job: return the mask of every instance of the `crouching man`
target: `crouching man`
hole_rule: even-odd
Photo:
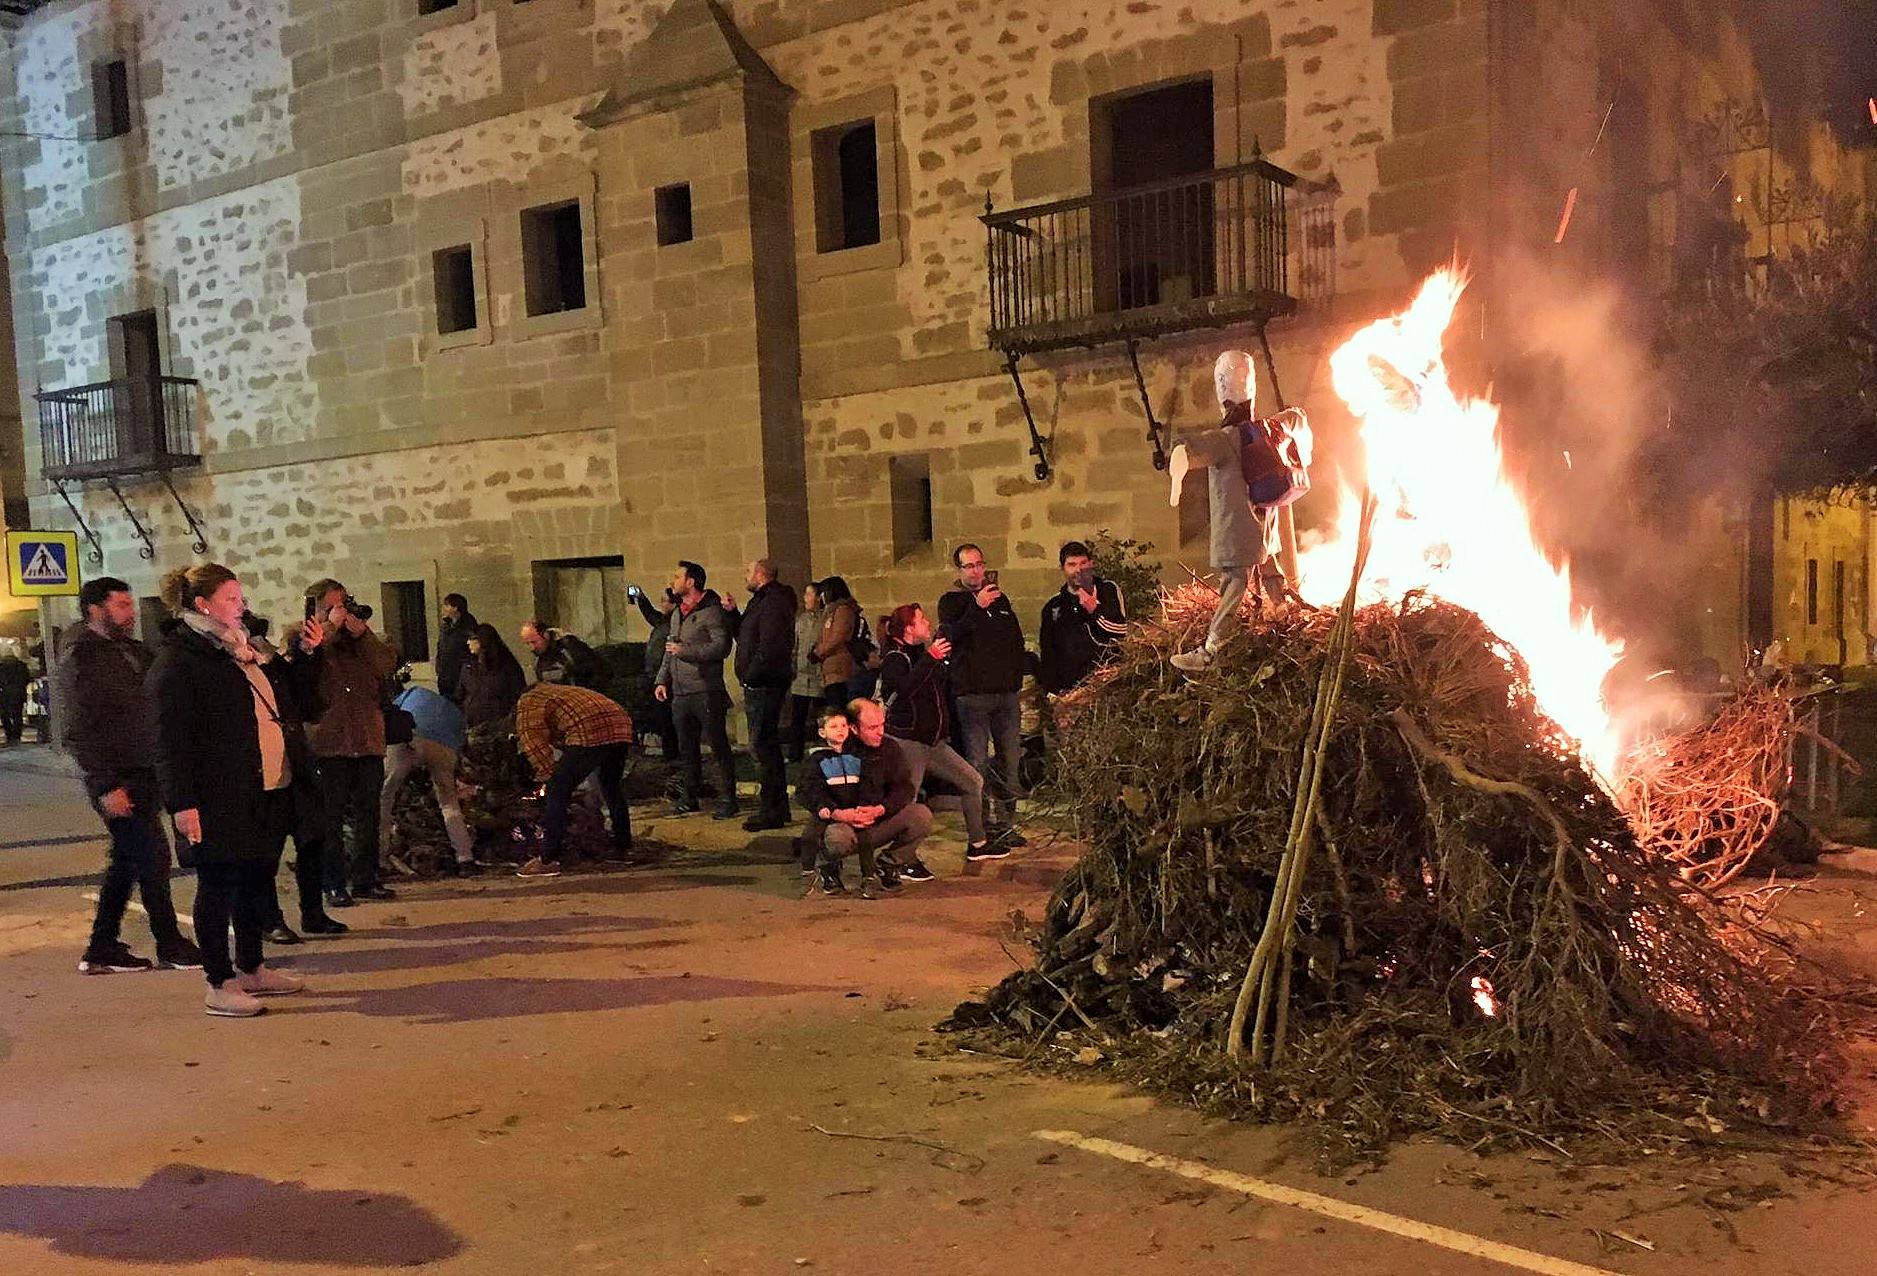
[[[822,889],[832,894],[842,891],[839,866],[850,853],[862,856],[863,895],[868,895],[875,872],[882,886],[890,890],[901,882],[929,882],[934,876],[920,860],[918,850],[933,829],[933,814],[917,800],[911,765],[896,741],[886,734],[884,708],[876,701],[860,699],[848,706],[854,734],[845,753],[858,760],[861,780],[855,787],[863,792],[866,805],[830,811],[833,819],[821,834]],[[878,856],[877,868],[868,861]]]

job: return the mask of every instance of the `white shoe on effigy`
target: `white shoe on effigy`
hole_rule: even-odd
[[[1171,657],[1170,662],[1173,667],[1185,673],[1194,674],[1204,672],[1214,661],[1214,654],[1203,646],[1188,652],[1179,653]]]
[[[252,972],[238,975],[235,981],[242,992],[255,997],[262,997],[294,994],[305,990],[304,980],[270,969],[262,964]]]

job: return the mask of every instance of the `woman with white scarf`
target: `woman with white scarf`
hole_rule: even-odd
[[[280,660],[272,649],[252,641],[243,623],[247,600],[235,573],[216,563],[170,572],[162,582],[163,598],[181,620],[167,632],[151,672],[158,717],[158,772],[165,802],[179,835],[180,858],[198,872],[193,921],[209,988],[204,1005],[211,1016],[250,1017],[265,1010],[259,998],[300,992],[303,981],[265,967],[262,947],[275,868],[294,819],[290,787],[296,770],[311,772],[299,721],[313,691],[314,662]],[[325,637],[317,622],[309,622],[300,644],[310,653]],[[233,961],[228,950],[231,923],[234,935]]]

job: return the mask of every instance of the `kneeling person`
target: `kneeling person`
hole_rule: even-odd
[[[613,844],[621,853],[632,849],[630,818],[622,780],[634,729],[628,713],[608,697],[583,687],[538,682],[521,697],[516,707],[516,731],[521,749],[545,787],[544,837],[541,851],[518,871],[519,877],[557,877],[575,789],[590,775],[595,775],[611,821]]]
[[[870,886],[878,870],[873,846],[848,835],[871,826],[885,814],[878,774],[858,753],[846,750],[852,733],[846,709],[830,707],[821,711],[819,734],[825,745],[812,751],[804,761],[798,793],[812,820],[800,841],[803,872],[819,871],[819,887],[825,895],[845,893],[841,864],[847,854],[858,852],[862,871],[861,895],[870,898]],[[889,863],[880,878],[886,889],[898,889],[897,867]]]

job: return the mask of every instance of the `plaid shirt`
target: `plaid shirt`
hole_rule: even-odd
[[[522,696],[516,708],[515,724],[520,746],[538,776],[546,778],[553,769],[555,748],[586,747],[633,742],[632,719],[616,702],[597,692],[576,686],[538,682]]]

